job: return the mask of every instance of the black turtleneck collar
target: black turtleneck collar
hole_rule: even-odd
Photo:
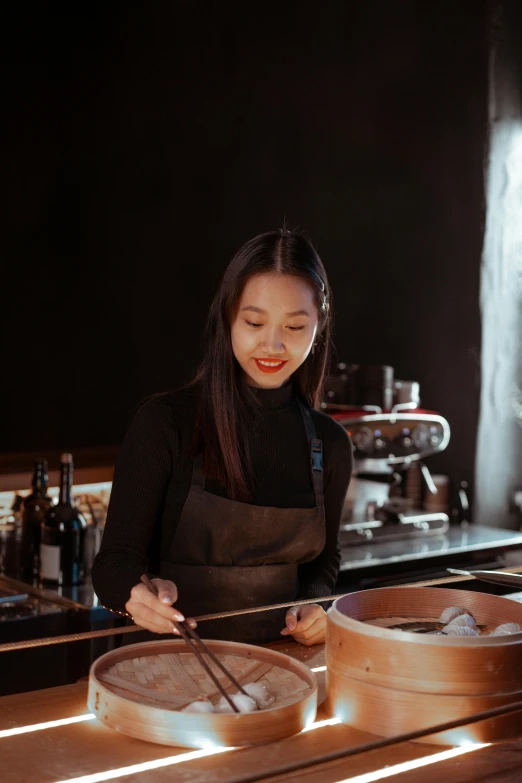
[[[274,389],[254,387],[250,387],[263,410],[279,410],[290,406],[295,398],[295,394],[291,379],[282,386]]]

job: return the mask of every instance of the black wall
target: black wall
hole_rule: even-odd
[[[487,113],[487,33],[485,0],[313,2],[257,4],[238,16],[235,3],[154,2],[21,4],[2,10],[8,93],[3,145],[5,210],[2,353],[0,451],[66,448],[119,443],[135,406],[142,397],[188,380],[199,358],[201,332],[213,291],[230,256],[248,237],[287,222],[309,233],[328,268],[335,296],[337,349],[340,360],[393,364],[397,377],[420,380],[423,404],[447,415],[453,430],[452,445],[430,464],[459,478],[472,478],[477,413],[480,340],[479,278],[483,220],[483,167]]]

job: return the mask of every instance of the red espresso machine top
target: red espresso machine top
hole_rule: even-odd
[[[391,465],[406,463],[422,459],[445,449],[450,441],[450,425],[438,412],[422,409],[396,410],[385,411],[372,407],[355,408],[349,409],[347,405],[344,410],[329,410],[330,416],[343,425],[350,435],[354,446],[355,460],[384,459]]]

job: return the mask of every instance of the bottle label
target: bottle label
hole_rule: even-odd
[[[40,548],[40,578],[59,582],[60,576],[60,546],[53,546],[41,543]]]

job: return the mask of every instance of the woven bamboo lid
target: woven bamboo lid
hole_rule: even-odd
[[[222,696],[197,659],[181,639],[134,644],[104,655],[94,662],[90,671],[88,700],[89,708],[106,725],[131,736],[162,744],[193,747],[254,745],[272,741],[299,732],[315,719],[317,704],[317,684],[314,676],[307,667],[283,654],[259,647],[229,642],[207,641],[207,645],[242,685],[252,682],[264,683],[277,700],[269,707],[249,714],[202,714],[180,712],[186,705],[205,696],[215,705]],[[223,686],[233,694],[236,689],[216,666],[207,661]]]

